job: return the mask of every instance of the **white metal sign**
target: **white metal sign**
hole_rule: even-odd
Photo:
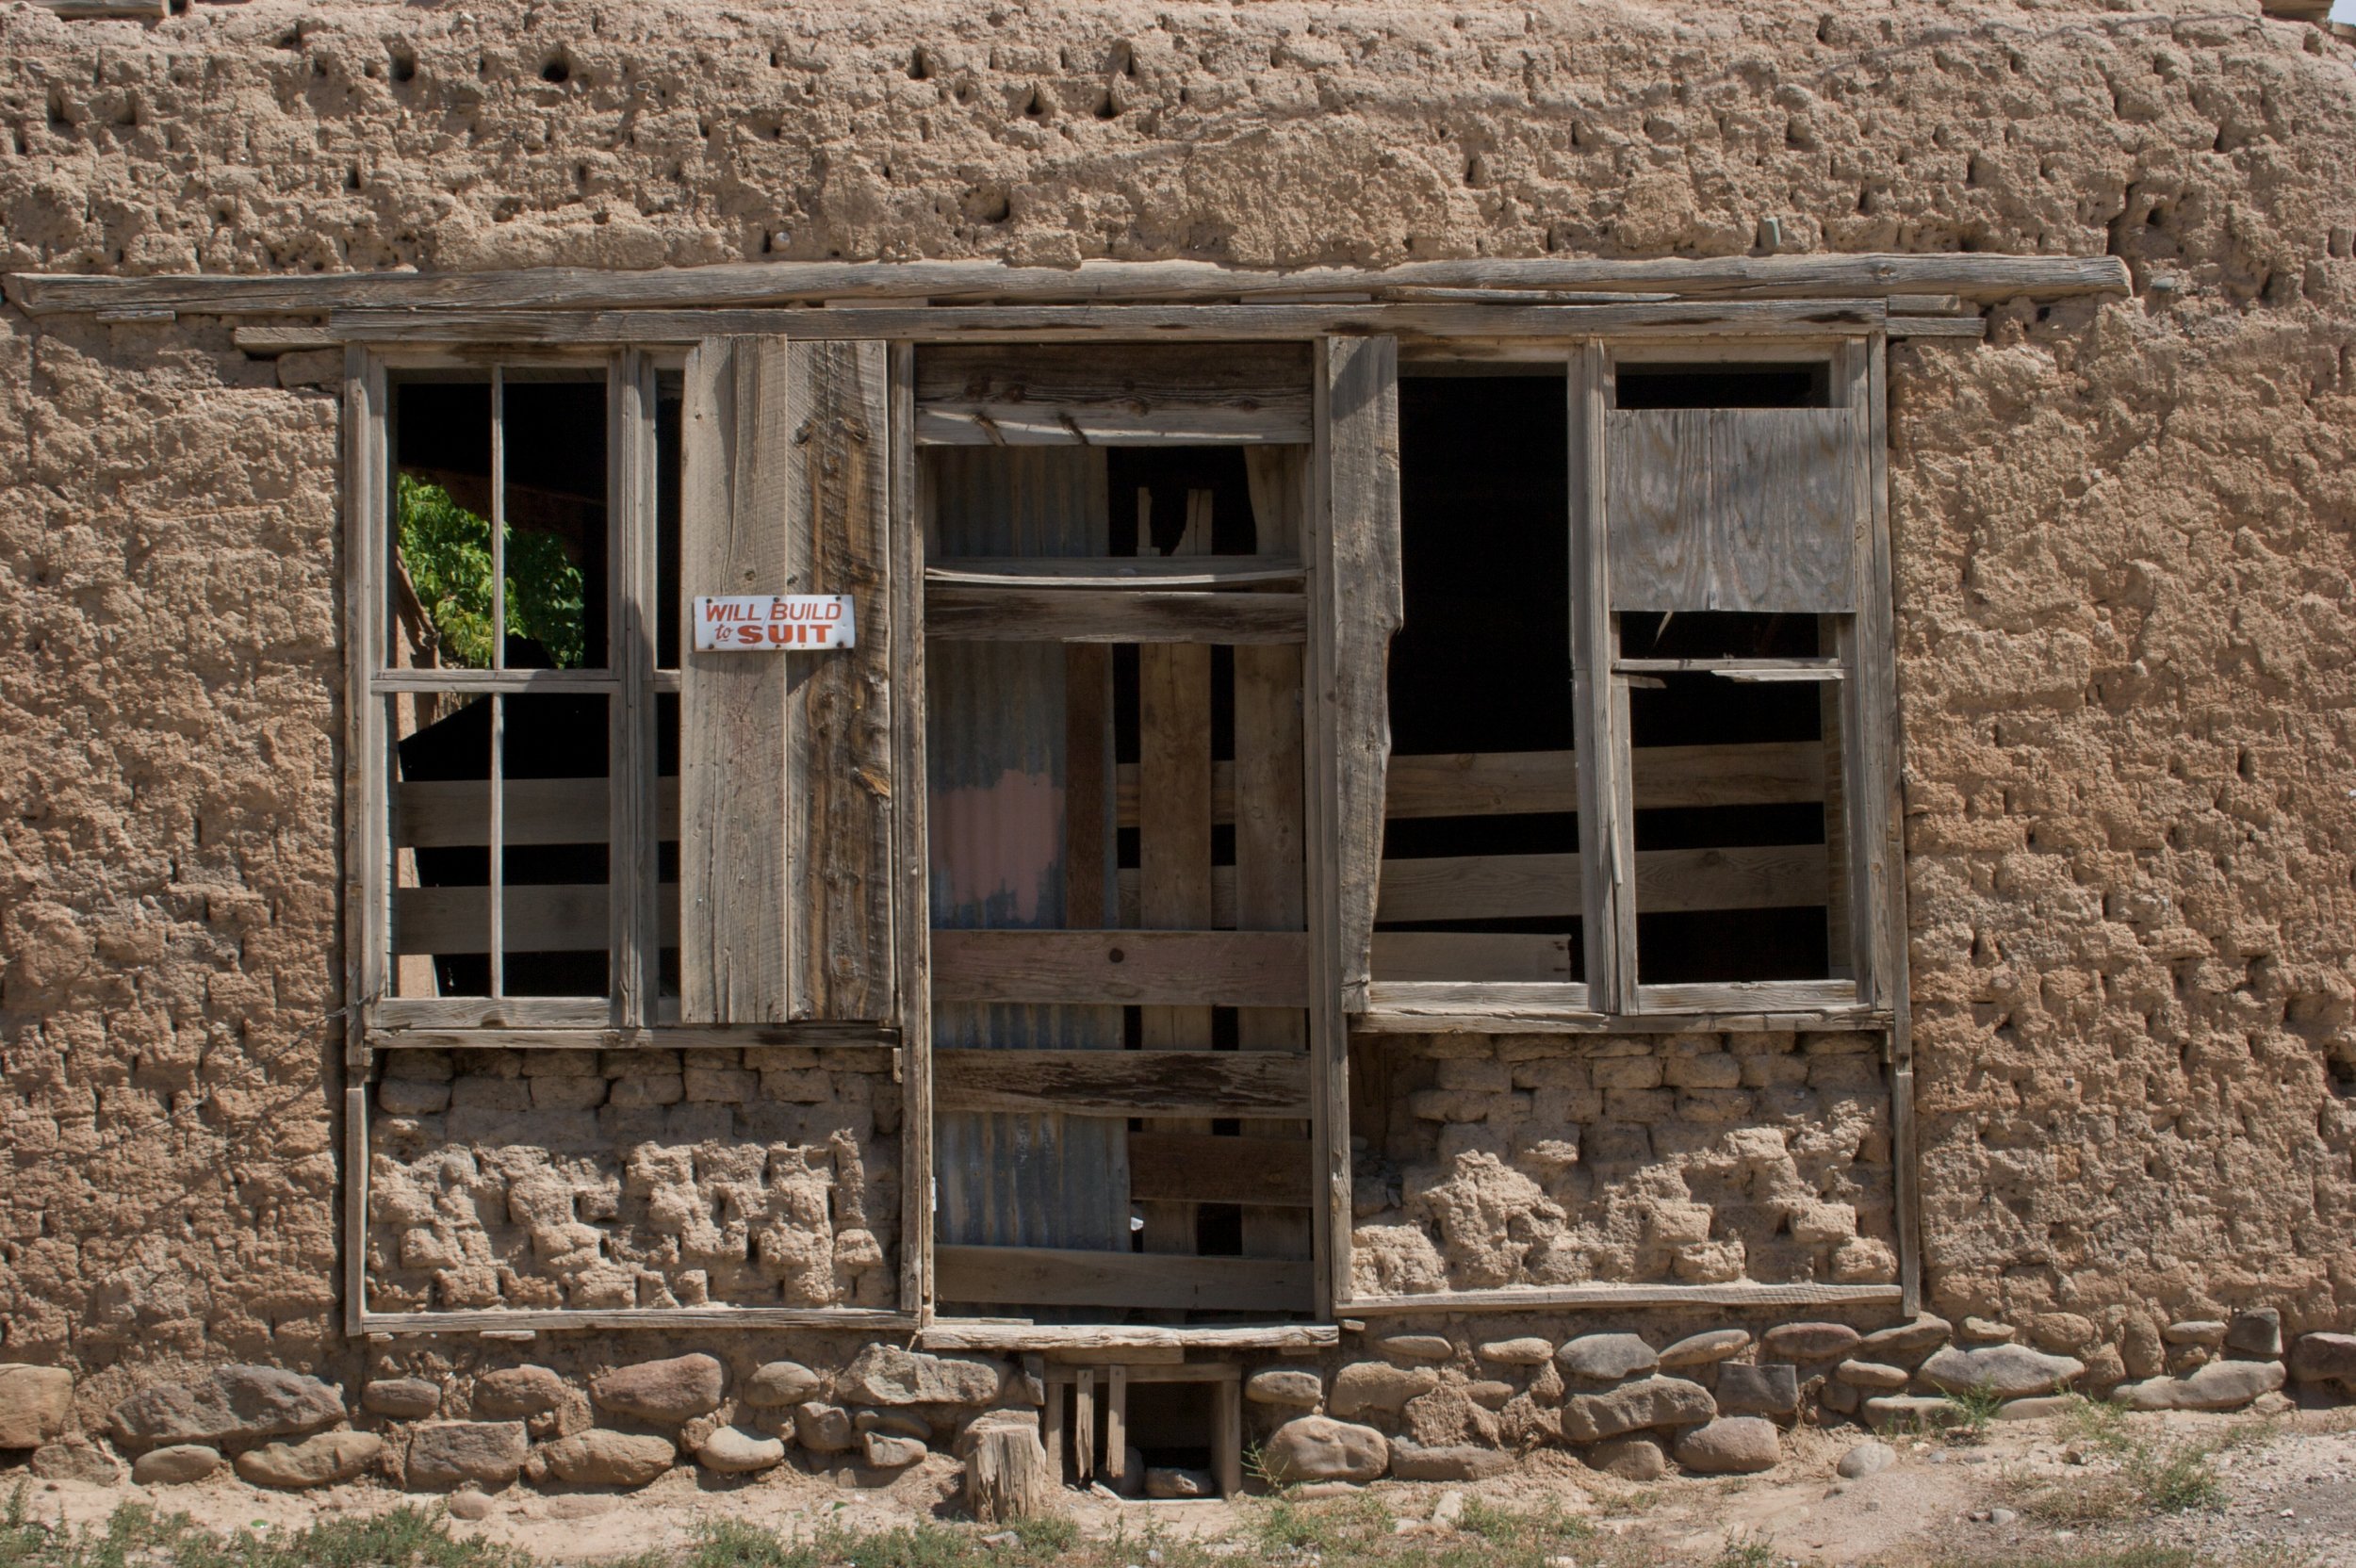
[[[700,651],[735,651],[849,648],[857,645],[853,597],[848,595],[806,596],[697,596],[695,600],[695,647]]]

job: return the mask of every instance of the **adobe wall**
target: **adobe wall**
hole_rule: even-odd
[[[1475,255],[1654,255],[1888,249],[2119,253],[2135,272],[2132,300],[1994,309],[1986,345],[1908,343],[1891,352],[1890,430],[1926,1278],[1933,1309],[2031,1327],[2122,1373],[2164,1369],[2163,1325],[2279,1308],[2286,1333],[2356,1328],[2356,966],[2349,619],[2356,496],[2356,48],[2227,0],[2132,10],[2062,5],[1533,8],[1520,5],[692,8],[624,4],[302,7],[265,0],[145,27],[0,9],[0,268],[100,271],[644,267],[752,258],[1198,256],[1267,267]],[[98,1432],[125,1396],[200,1364],[267,1362],[360,1388],[387,1365],[336,1332],[340,694],[335,359],[248,359],[219,319],[110,325],[0,310],[0,1018],[8,1169],[0,1229],[0,1358],[74,1370],[69,1424]],[[1595,1278],[1720,1266],[1661,1230],[1614,1242],[1613,1194],[1654,1181],[1643,1160],[1595,1188],[1550,1194]],[[1489,1116],[1403,1117],[1368,1152],[1400,1169],[1480,1153]],[[1456,1278],[1531,1266],[1450,1245],[1439,1204],[1398,1216]],[[1840,1173],[1862,1241],[1888,1235],[1870,1130]],[[514,1204],[497,1224],[409,1227],[513,1263]],[[560,1353],[605,1364],[684,1348],[609,1339]],[[1409,1048],[1438,1081],[1491,1058]],[[859,1161],[872,1186],[892,1157],[881,1116]],[[1448,1341],[1466,1386],[1492,1326]]]

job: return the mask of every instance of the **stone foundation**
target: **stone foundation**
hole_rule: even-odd
[[[897,1284],[890,1261],[897,1236],[899,1089],[883,1051],[766,1048],[739,1050],[387,1052],[372,1098],[368,1250],[372,1311],[682,1306],[892,1306]]]

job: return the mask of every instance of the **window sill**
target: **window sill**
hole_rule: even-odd
[[[1587,1035],[1743,1031],[1758,1032],[1889,1028],[1891,1011],[1857,1003],[1853,984],[1843,981],[1640,988],[1646,1011],[1616,1015],[1584,1007],[1585,987],[1495,985],[1431,982],[1371,984],[1366,1010],[1349,1019],[1350,1030],[1357,1034],[1528,1033]]]

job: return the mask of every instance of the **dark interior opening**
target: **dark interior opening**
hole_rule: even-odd
[[[1614,371],[1614,406],[1622,410],[1710,408],[1821,408],[1832,406],[1829,363],[1700,363],[1618,364]]]

